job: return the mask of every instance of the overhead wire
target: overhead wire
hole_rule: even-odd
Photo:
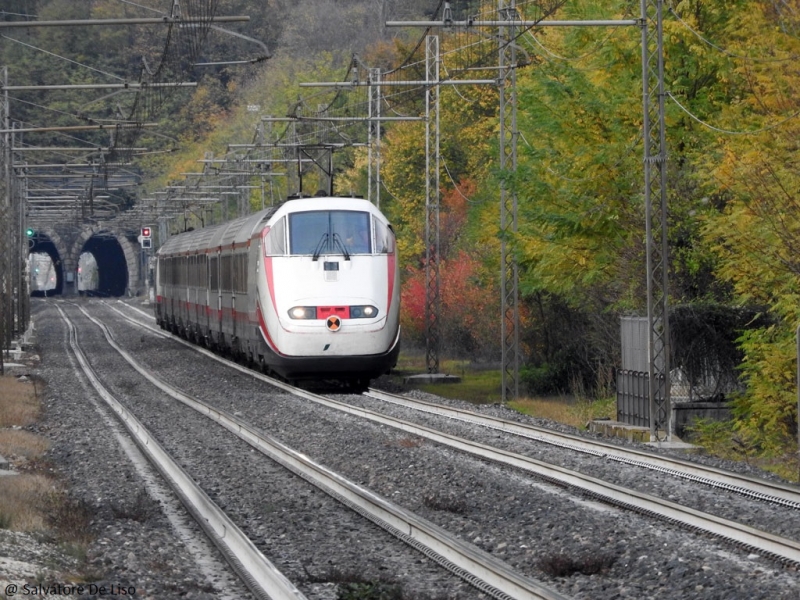
[[[744,131],[727,130],[716,127],[698,117],[680,103],[670,91],[665,93],[678,107],[692,119],[707,128],[716,132],[731,135],[753,135],[774,129],[800,116],[800,110],[796,111],[778,122],[754,130]]]
[[[478,204],[466,196],[461,190],[458,184],[453,177],[447,164],[445,157],[440,155],[439,159],[447,174],[449,179],[452,184],[454,190],[467,202],[471,204]]]
[[[671,5],[666,8],[676,19],[682,25],[698,39],[708,46],[733,59],[754,62],[772,63],[781,62],[794,61],[798,59],[798,55],[792,55],[782,58],[772,58],[748,56],[736,54],[725,49],[709,40],[692,27],[684,20],[683,20]]]
[[[753,63],[779,63],[796,60],[798,56],[793,54],[783,58],[772,58],[740,55],[729,51],[714,43],[695,29],[680,16],[672,6],[668,4],[667,9],[683,27],[703,43],[731,59],[745,61]],[[727,135],[753,135],[774,129],[800,116],[800,110],[796,111],[778,122],[752,130],[731,130],[718,127],[702,119],[691,111],[679,101],[673,93],[667,91],[666,95],[691,119],[710,130]]]
[[[17,39],[0,34],[0,38],[2,38],[26,47],[59,59],[61,60],[81,67],[110,77],[121,81],[125,81],[125,79],[112,73],[107,72],[73,60],[27,43]]]
[[[326,105],[313,108],[308,105],[313,98],[329,94],[329,91],[313,94],[299,98],[290,112],[291,116],[298,117],[298,121],[288,125],[276,135],[273,145],[285,140],[291,135],[295,145],[300,146],[305,143],[315,141],[315,137],[321,131],[328,135],[335,135],[349,143],[356,139],[350,135],[351,127],[339,124],[328,124],[324,127],[311,127],[312,131],[304,131],[297,125],[314,117],[324,116],[352,116],[357,118],[365,113],[370,101],[358,95],[349,102],[341,102],[344,97],[353,95],[350,89],[338,87]],[[467,67],[490,68],[486,61],[509,44],[516,43],[529,28],[525,28],[498,48],[500,41],[497,36],[487,35],[476,29],[465,28],[453,34],[456,40],[465,39],[467,43],[456,43],[457,48],[445,51],[440,58],[443,62],[445,77],[439,83],[445,84],[449,80],[456,81],[456,74],[465,70],[461,65],[452,68],[444,62],[450,56],[462,58],[467,53]],[[381,94],[379,100],[385,112],[405,117],[417,115],[422,92],[428,87],[423,84],[412,88]],[[426,27],[425,32],[399,65],[381,73],[381,83],[387,83],[386,88],[394,90],[393,82],[400,82],[403,75],[410,71],[419,72],[426,64],[426,58],[415,59],[431,29]],[[362,66],[355,56],[341,82],[346,82],[354,70],[359,71],[358,80],[362,79],[360,72]],[[480,11],[493,14],[494,10],[490,2],[481,2]],[[441,12],[444,2],[440,0],[435,15]],[[468,100],[456,87],[452,86],[461,98]],[[245,152],[245,156],[253,155],[255,151],[251,149]],[[417,104],[417,110],[411,109],[412,104]],[[564,2],[554,2],[559,6]]]

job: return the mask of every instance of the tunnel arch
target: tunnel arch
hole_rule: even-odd
[[[49,294],[54,295],[59,295],[63,293],[64,289],[65,277],[64,264],[62,258],[64,253],[64,249],[59,237],[50,231],[35,229],[28,237],[28,254],[29,264],[32,255],[41,254],[45,254],[50,257],[56,277],[55,287],[51,290],[45,292],[41,290],[31,290],[31,295],[36,296]]]
[[[77,294],[77,270],[81,254],[86,253],[92,254],[97,264],[97,284],[93,294],[104,296],[120,296],[132,294],[139,278],[139,271],[137,259],[138,253],[131,242],[126,237],[111,229],[100,227],[96,228],[84,228],[75,240],[70,253],[74,260],[75,290]]]
[[[120,296],[141,294],[144,288],[141,278],[143,254],[140,246],[129,231],[97,225],[84,227],[77,231],[71,228],[60,227],[56,224],[42,227],[32,226],[29,244],[29,253],[45,253],[51,257],[57,276],[56,288],[47,294],[77,295],[78,291],[78,268],[81,255],[85,252],[91,253],[97,263],[99,276],[97,293],[101,295]]]

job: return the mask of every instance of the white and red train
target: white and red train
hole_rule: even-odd
[[[316,197],[290,200],[282,204],[233,221],[173,236],[158,250],[155,276],[156,320],[160,326],[190,340],[229,355],[288,381],[337,380],[355,388],[365,388],[370,380],[388,372],[396,363],[399,350],[399,276],[394,232],[384,215],[368,201],[354,198]]]

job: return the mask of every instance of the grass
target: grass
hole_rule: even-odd
[[[0,454],[16,464],[20,462],[31,462],[42,457],[49,447],[49,443],[42,437],[21,429],[9,429],[0,429]]]
[[[49,446],[48,440],[23,429],[37,422],[41,410],[38,391],[34,380],[25,381],[9,375],[0,377],[0,452],[11,464],[18,474],[0,477],[0,529],[39,534],[57,542],[63,554],[78,560],[80,572],[68,574],[73,580],[99,579],[87,571],[86,554],[90,539],[89,528],[91,512],[82,502],[73,498],[58,480],[48,475],[48,464],[43,457]]]
[[[21,380],[11,376],[2,376],[0,380],[0,454],[7,458],[14,466],[20,466],[25,463],[32,463],[41,457],[48,448],[48,442],[43,438],[21,428],[34,424],[40,415],[40,404],[34,380]]]
[[[2,376],[0,380],[0,452],[14,468],[28,471],[14,476],[3,477],[0,487],[0,524],[3,528],[17,531],[36,532],[48,530],[47,515],[50,507],[49,498],[54,488],[54,482],[44,474],[36,473],[36,468],[49,445],[45,439],[21,428],[35,423],[40,413],[40,406],[36,388],[32,380],[23,381],[12,376]]]
[[[440,362],[440,372],[449,375],[455,375],[461,378],[459,383],[415,384],[416,389],[447,398],[465,400],[476,404],[501,403],[502,374],[498,366],[475,364],[468,361],[446,360]],[[525,397],[508,402],[509,407],[523,414],[552,420],[579,428],[585,428],[590,420],[601,418],[614,418],[616,409],[616,400],[612,397],[599,400],[593,400],[566,395],[531,398]],[[401,354],[397,366],[391,373],[395,383],[399,385],[410,375],[426,373],[425,356],[420,354]]]
[[[576,398],[562,396],[545,398],[522,398],[508,402],[509,407],[521,413],[536,417],[545,418],[581,429],[586,429],[590,421],[598,419],[614,419],[616,415],[616,401],[614,397],[598,399]]]
[[[460,383],[428,384],[419,384],[414,387],[433,394],[452,399],[461,399],[478,404],[495,403],[501,401],[501,373],[499,369],[477,365],[465,360],[445,360],[440,362],[439,372],[448,375],[454,375],[461,378]],[[391,376],[397,384],[402,384],[405,377],[426,373],[425,356],[420,354],[401,354],[396,367],[392,372]]]
[[[42,532],[48,530],[47,511],[49,503],[48,499],[53,489],[53,482],[45,476],[37,474],[20,474],[12,477],[4,477],[0,486],[0,526],[8,530],[27,532]]]
[[[2,376],[0,382],[0,429],[15,426],[27,426],[38,420],[40,408],[35,385],[32,380],[23,381],[11,376]]]
[[[725,459],[747,462],[778,475],[790,481],[800,481],[800,458],[793,452],[777,457],[760,455],[757,449],[751,448],[731,427],[731,423],[698,422],[691,429],[690,442],[702,448],[703,453]],[[593,399],[582,396],[561,395],[548,397],[524,397],[508,401],[507,406],[523,414],[544,418],[585,430],[591,420],[616,418],[616,398],[612,395],[603,398]],[[489,366],[454,360],[440,361],[440,373],[461,376],[461,383],[415,384],[414,388],[446,398],[465,400],[477,404],[501,402],[501,373],[498,365]],[[396,385],[403,385],[404,379],[410,375],[427,373],[424,353],[402,353],[391,376]]]
[[[707,419],[696,419],[687,429],[690,442],[703,447],[708,454],[725,459],[744,462],[773,473],[789,481],[800,481],[800,456],[793,452],[787,451],[778,455],[771,454],[767,455],[756,446],[753,442],[736,430],[733,421],[714,421]],[[791,443],[787,441],[783,447],[791,447]]]

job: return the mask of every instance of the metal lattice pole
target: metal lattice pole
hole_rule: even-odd
[[[519,396],[519,320],[518,289],[519,273],[516,258],[510,247],[511,241],[517,232],[517,194],[508,190],[501,182],[500,191],[501,294],[502,391],[502,402]],[[517,167],[517,139],[516,54],[514,21],[518,19],[514,0],[498,0],[499,17],[511,24],[499,27],[499,65],[500,69],[499,92],[499,120],[500,130],[499,141],[500,147],[499,158],[501,171],[509,170],[515,171]]]
[[[647,293],[649,369],[650,431],[651,441],[672,440],[670,396],[670,380],[668,300],[668,259],[666,177],[666,139],[664,119],[663,0],[641,0],[643,85],[645,201],[646,221]]]
[[[13,168],[15,139],[12,133],[9,158],[11,162],[10,167],[12,192],[11,201],[15,224],[12,228],[15,249],[12,255],[15,271],[15,280],[17,286],[16,301],[17,328],[16,333],[21,334],[27,331],[30,321],[30,285],[28,269],[29,249],[29,244],[26,233],[27,225],[26,205],[25,200],[28,195],[28,178],[17,177]]]
[[[428,373],[439,373],[440,327],[439,225],[439,159],[440,145],[439,124],[439,36],[426,36],[426,79],[428,83],[426,91],[426,227],[425,231],[426,249],[426,296],[425,311],[426,333],[426,365]]]
[[[369,114],[370,120],[368,128],[368,199],[380,209],[380,184],[381,140],[381,99],[380,68],[371,68],[370,73],[369,102]]]
[[[7,67],[2,68],[2,78],[4,89],[2,96],[2,118],[3,128],[6,132],[0,138],[2,145],[0,154],[2,183],[0,203],[0,373],[3,367],[3,353],[10,348],[13,324],[11,260],[13,233],[12,235],[13,221],[11,207],[11,160],[9,127],[10,123],[7,84]]]

